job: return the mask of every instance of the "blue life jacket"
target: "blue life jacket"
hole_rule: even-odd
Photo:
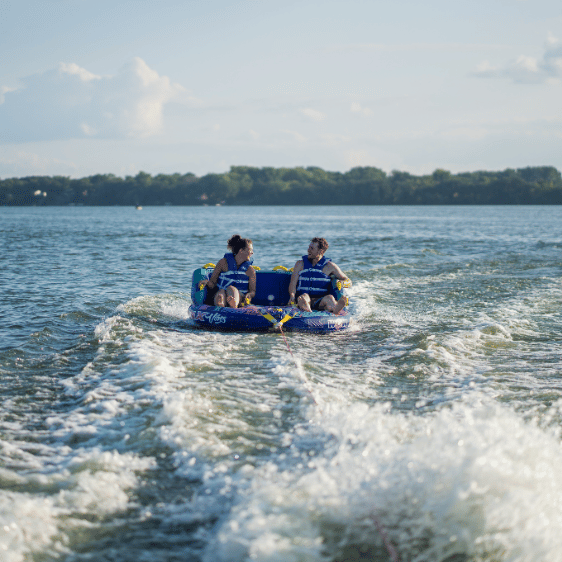
[[[299,273],[299,280],[297,288],[297,295],[304,293],[308,293],[312,297],[319,297],[328,294],[330,290],[331,280],[330,276],[322,272],[323,267],[331,260],[323,256],[314,267],[307,256],[303,256],[303,268]]]
[[[249,280],[246,272],[253,262],[252,259],[244,262],[238,267],[234,256],[231,252],[223,255],[227,262],[228,271],[222,272],[219,277],[218,284],[218,289],[225,289],[229,286],[232,286],[244,293],[248,292]]]

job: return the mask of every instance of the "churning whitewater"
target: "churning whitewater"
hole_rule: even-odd
[[[7,562],[44,561],[276,561],[529,562],[562,560],[562,445],[562,369],[562,280],[561,207],[320,207],[312,215],[308,207],[208,208],[83,208],[0,208],[3,253],[0,367],[3,406],[0,412],[0,559]],[[343,333],[323,333],[223,333],[199,329],[188,319],[191,271],[224,255],[228,237],[237,232],[253,240],[255,263],[263,268],[294,265],[314,235],[328,238],[330,255],[353,281],[350,296],[351,328]]]

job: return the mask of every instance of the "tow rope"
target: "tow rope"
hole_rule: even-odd
[[[280,332],[286,344],[287,348],[293,359],[295,359],[291,349],[283,331],[282,326],[282,321],[281,321],[279,326]],[[288,314],[287,316],[289,316]]]
[[[272,324],[272,329],[278,329],[280,332],[291,356],[296,364],[296,360],[283,330],[283,324],[290,320],[298,313],[298,309],[294,309],[293,313],[286,313],[284,317],[279,321],[268,312],[263,312],[258,308],[258,312]],[[375,514],[371,514],[370,517],[382,539],[384,545],[392,561],[393,562],[400,562],[400,558],[394,546],[388,536],[385,528]],[[341,281],[338,280],[337,286],[338,290],[350,287],[349,279]],[[318,407],[318,403],[310,389],[306,388],[314,404]],[[206,283],[202,280],[197,287],[202,291]],[[250,306],[250,299],[246,295],[244,306]],[[272,269],[282,269],[286,271],[291,271],[282,266],[277,266]],[[208,263],[203,268],[215,267],[214,264]],[[281,312],[283,309],[276,309]]]
[[[370,518],[373,522],[383,541],[383,543],[392,561],[393,562],[400,562],[400,558],[394,546],[388,536],[386,530],[375,514],[371,514]],[[291,356],[296,364],[296,360],[283,330],[283,324],[295,316],[298,310],[292,314],[288,313],[278,322],[270,313],[264,313],[260,311],[261,315],[272,323],[274,329],[279,329],[284,341]],[[314,404],[318,406],[318,403],[309,388],[307,389]]]
[[[388,536],[385,528],[377,517],[372,513],[370,517],[382,539],[384,545],[392,561],[393,562],[400,562],[400,558],[394,546]],[[296,313],[291,314],[287,313],[279,323],[270,313],[261,313],[266,318],[273,324],[275,328],[278,328],[284,340],[291,357],[296,361],[287,339],[283,330],[283,324],[290,319],[293,318]],[[311,391],[307,389],[315,405],[319,405],[318,404]]]
[[[383,540],[383,542],[393,562],[400,562],[400,558],[394,546],[388,537],[386,530],[374,514],[371,514],[370,518],[371,518]]]

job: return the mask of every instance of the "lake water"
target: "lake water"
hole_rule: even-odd
[[[562,561],[562,317],[562,207],[288,207],[30,208],[0,208],[0,560],[8,562],[277,561],[528,562]],[[350,331],[325,335],[288,333],[286,343],[279,334],[224,334],[196,329],[187,320],[192,270],[223,256],[227,240],[234,232],[253,239],[257,266],[292,265],[305,251],[312,236],[325,236],[331,245],[327,254],[353,279],[350,308],[354,318]]]

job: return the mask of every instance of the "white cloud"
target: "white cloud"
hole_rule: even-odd
[[[351,107],[351,112],[356,113],[358,113],[364,116],[369,117],[373,115],[373,111],[369,108],[362,107],[358,102],[352,102]]]
[[[489,136],[490,132],[486,127],[480,126],[466,126],[464,127],[455,127],[444,131],[440,133],[441,137],[446,139],[455,140],[478,141],[482,140]]]
[[[80,67],[74,63],[66,64],[62,62],[59,66],[60,73],[65,73],[69,75],[74,75],[78,76],[80,80],[84,82],[88,82],[94,80],[102,78]]]
[[[303,108],[299,110],[301,114],[315,121],[321,121],[325,119],[327,115],[317,110],[310,108]]]
[[[287,135],[290,135],[293,139],[295,141],[299,143],[303,143],[307,141],[307,138],[299,132],[290,130],[282,130],[281,132]]]
[[[344,52],[348,51],[382,53],[406,53],[411,52],[418,53],[422,51],[427,51],[444,52],[448,53],[453,52],[471,52],[483,50],[489,51],[491,49],[504,49],[504,46],[490,43],[459,43],[437,42],[433,43],[426,42],[422,43],[368,43],[339,45],[328,49],[328,52]]]
[[[398,169],[401,163],[401,160],[398,151],[396,153],[378,148],[363,149],[365,148],[350,148],[342,152],[341,157],[347,169],[358,167],[370,166],[389,169]]]
[[[556,38],[549,36],[545,47],[545,51],[541,59],[526,55],[520,55],[518,58],[504,66],[493,66],[486,60],[478,66],[474,74],[481,77],[507,77],[518,83],[541,83],[554,82],[558,83],[562,78],[562,43]]]
[[[50,158],[27,150],[15,150],[9,154],[7,150],[5,155],[0,157],[0,166],[7,171],[2,174],[6,177],[11,176],[15,176],[23,174],[46,174],[53,162]]]
[[[0,89],[0,105],[4,103],[5,99],[5,94],[16,90],[16,88],[12,88],[4,86],[1,86]]]
[[[350,168],[369,165],[371,162],[370,156],[366,150],[349,150],[344,153],[344,158],[346,165]]]
[[[347,144],[353,139],[349,136],[340,134],[330,133],[331,134],[326,134],[319,136],[323,144],[330,147],[338,147]]]
[[[168,77],[160,76],[140,58],[135,58],[113,76],[98,76],[75,64],[61,63],[57,69],[30,76],[22,80],[23,87],[17,90],[2,88],[4,103],[0,105],[0,140],[11,141],[49,140],[92,137],[97,138],[141,138],[159,133],[162,128],[163,106],[184,91],[181,86],[171,83]]]
[[[487,59],[478,64],[475,72],[473,73],[481,77],[491,76],[500,70],[499,67],[493,66]]]

